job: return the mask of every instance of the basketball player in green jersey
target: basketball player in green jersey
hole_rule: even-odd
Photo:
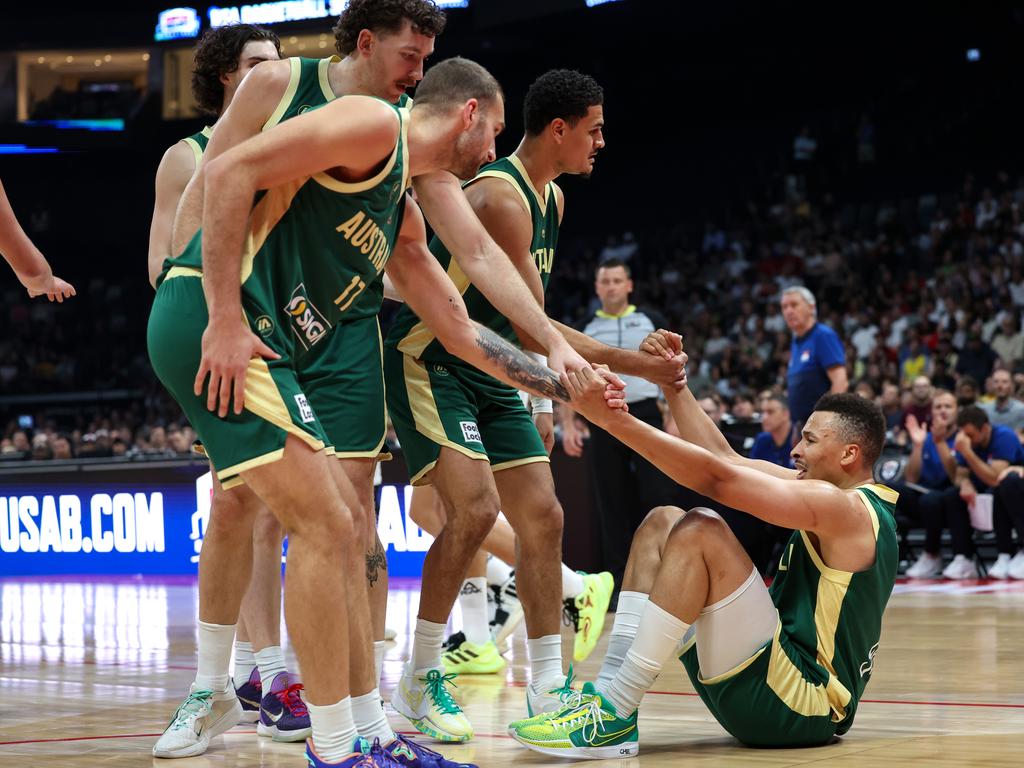
[[[687,389],[664,389],[682,439],[667,435],[623,413],[604,414],[605,395],[592,371],[562,379],[572,396],[572,407],[643,455],[678,482],[706,496],[793,531],[770,591],[724,520],[710,509],[655,508],[634,537],[606,660],[595,685],[587,682],[580,694],[552,716],[513,723],[509,730],[518,741],[541,753],[575,758],[628,757],[638,753],[637,707],[670,656],[678,655],[699,695],[722,726],[742,743],[753,746],[821,746],[850,729],[877,654],[883,613],[894,584],[898,557],[894,513],[897,493],[873,482],[872,469],[885,440],[885,420],[877,405],[851,394],[825,395],[818,402],[793,453],[796,470],[740,457],[733,451]],[[681,349],[680,336],[662,331],[649,335],[641,347],[653,354],[676,355]]]
[[[417,104],[410,113],[362,96],[346,97],[311,110],[204,163],[196,179],[205,185],[203,227],[183,253],[165,264],[149,325],[149,348],[156,373],[182,406],[200,436],[222,483],[241,477],[283,522],[290,535],[289,586],[285,598],[287,623],[304,673],[313,735],[306,752],[310,765],[353,765],[362,757],[349,753],[356,731],[349,692],[349,641],[359,593],[348,588],[361,544],[353,534],[354,491],[333,473],[324,449],[327,438],[303,391],[303,354],[330,330],[308,334],[313,319],[329,328],[343,321],[357,294],[379,283],[384,268],[407,301],[426,318],[449,347],[491,374],[538,394],[565,398],[555,377],[492,332],[470,322],[459,294],[426,248],[424,219],[403,192],[411,176],[443,170],[468,178],[493,152],[494,137],[503,123],[503,100],[497,83],[481,66],[454,58],[433,68],[421,84]],[[380,764],[403,757],[412,765],[424,760],[424,748],[397,737],[384,746]],[[303,311],[291,311],[299,287]],[[203,708],[219,695],[205,690]],[[449,695],[438,680],[433,695]],[[221,701],[231,701],[233,690],[220,692]],[[364,665],[370,653],[369,643],[361,650]],[[427,762],[449,766],[435,754]],[[372,705],[383,722],[375,691]]]
[[[412,656],[391,703],[422,732],[441,740],[462,741],[472,737],[472,727],[463,711],[439,708],[425,692],[442,664],[441,651],[445,623],[471,563],[501,510],[515,530],[517,541],[517,591],[526,616],[532,678],[527,697],[527,712],[537,712],[559,706],[566,679],[562,668],[560,621],[563,594],[561,566],[562,510],[555,495],[547,450],[516,391],[459,360],[429,330],[407,305],[399,311],[385,345],[385,371],[390,414],[403,448],[413,484],[433,484],[447,512],[447,521],[426,556]],[[464,190],[471,206],[533,292],[531,300],[540,307],[552,268],[564,200],[553,179],[564,173],[590,175],[597,152],[603,147],[603,91],[591,77],[567,70],[554,70],[540,77],[528,90],[524,108],[526,135],[513,155],[486,166]],[[511,342],[526,341],[529,348],[539,349],[528,333],[492,304],[455,262],[441,240],[435,239],[430,248],[462,293],[471,317]],[[586,656],[599,636],[612,589],[610,574],[588,575],[581,602],[586,616],[577,635],[577,657]],[[672,382],[681,373],[681,362],[672,363],[635,352],[625,354],[627,373],[662,373],[661,381]],[[580,334],[584,340],[580,350],[593,361],[617,353]],[[466,657],[497,649],[472,644],[464,649]]]
[[[185,141],[195,150],[203,150],[208,160],[243,139],[345,93],[361,93],[404,103],[404,89],[421,80],[424,60],[433,49],[433,37],[443,29],[445,19],[432,3],[356,0],[345,9],[335,28],[338,49],[346,58],[271,60],[258,69],[261,87],[248,87],[238,101],[234,97],[240,77],[217,77],[223,45],[200,58],[205,73],[194,80],[208,91],[209,108],[235,106],[217,122],[217,140],[206,153],[209,128]],[[229,658],[215,655],[212,649],[226,646],[219,640],[233,630],[225,617],[238,615],[237,563],[251,553],[252,577],[243,602],[236,649],[236,681],[245,719],[260,718],[259,732],[280,741],[301,740],[308,734],[308,721],[297,693],[287,698],[288,717],[272,722],[261,716],[261,699],[271,696],[273,685],[262,685],[277,678],[284,666],[279,636],[281,527],[244,485],[226,490],[215,478],[211,514],[200,563],[200,627],[198,650],[201,672],[196,687],[206,690],[228,673]],[[330,434],[357,438],[359,451],[346,451],[346,464],[361,473],[370,472],[384,433],[383,394],[379,395],[377,423],[357,416],[373,412],[372,403],[359,401],[368,391],[364,382],[349,380],[336,387],[309,388],[306,394]],[[367,693],[376,688],[383,654],[383,628],[387,588],[385,562],[369,517],[367,581],[372,584],[375,633],[368,622],[354,622],[353,628],[374,635],[376,663],[362,685]],[[160,196],[161,179],[158,172],[158,202],[153,224],[162,234],[151,238],[151,273],[171,252],[170,223],[188,177],[175,184],[171,194]],[[353,325],[354,331],[330,335],[316,347],[321,359],[341,358],[338,350],[369,339],[375,347],[379,334],[375,322]],[[210,730],[178,729],[174,735],[190,734],[197,743],[156,744],[158,756],[192,755],[205,750]],[[246,25],[236,25],[207,32],[215,41],[237,35]],[[176,227],[196,228],[189,216],[191,198],[187,194]],[[226,80],[224,98],[215,104],[214,91],[219,80]],[[372,510],[372,488],[360,494],[362,504]],[[252,69],[243,56],[239,71]],[[346,407],[353,398],[362,408]],[[186,148],[180,142],[167,154]],[[184,164],[193,153],[177,158]],[[166,228],[160,212],[166,211]]]

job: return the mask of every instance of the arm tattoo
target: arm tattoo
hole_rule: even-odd
[[[387,571],[387,564],[385,552],[379,539],[375,544],[374,551],[366,553],[366,575],[368,586],[372,587],[378,580],[380,571]]]
[[[540,396],[564,402],[569,402],[569,395],[554,372],[538,363],[492,331],[478,323],[474,323],[477,331],[477,343],[487,357],[500,365],[507,376],[521,388]]]

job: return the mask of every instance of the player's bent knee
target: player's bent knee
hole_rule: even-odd
[[[697,507],[691,509],[675,522],[669,533],[667,542],[668,546],[692,546],[703,540],[720,537],[729,531],[728,526],[722,517],[712,510],[704,507]]]

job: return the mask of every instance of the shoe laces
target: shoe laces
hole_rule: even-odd
[[[370,762],[366,766],[374,766],[374,768],[402,768],[402,764],[393,758],[383,747],[380,743],[379,738],[374,738],[372,745],[369,745],[368,751],[364,749],[364,754],[370,758]]]
[[[274,693],[283,706],[288,710],[291,715],[298,717],[303,717],[308,716],[308,710],[300,695],[304,687],[302,683],[293,683],[282,690]]]
[[[573,666],[570,664],[565,681],[561,687],[555,688],[548,691],[549,694],[558,697],[559,701],[563,703],[564,707],[573,708],[579,707],[584,701],[584,695],[582,691],[573,688],[574,675]]]
[[[176,710],[169,725],[173,730],[179,730],[187,726],[192,719],[203,716],[209,711],[209,700],[213,695],[213,691],[208,689],[199,689],[191,692],[186,699]]]
[[[578,723],[581,727],[582,735],[585,742],[593,741],[596,736],[604,731],[604,724],[603,713],[599,697],[595,696],[584,702],[574,709],[559,718],[559,724],[567,730],[573,730]]]
[[[563,601],[563,623],[567,626],[573,627],[575,631],[579,631],[580,625],[580,613],[574,599],[568,598]]]
[[[455,715],[463,711],[446,687],[447,682],[457,687],[454,681],[455,673],[443,675],[435,668],[427,672],[426,676],[420,679],[426,684],[426,690],[436,708],[443,714]]]
[[[412,740],[401,734],[396,734],[396,739],[402,743],[420,759],[429,758],[428,763],[435,763],[444,758],[441,754],[423,745]]]

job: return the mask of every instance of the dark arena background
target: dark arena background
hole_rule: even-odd
[[[1024,746],[1024,482],[1011,468],[1024,466],[1024,99],[1024,2],[696,3],[648,0],[466,0],[444,3],[447,23],[425,68],[457,55],[485,65],[504,89],[506,129],[495,140],[498,159],[514,153],[523,135],[523,100],[532,82],[552,68],[589,74],[603,87],[604,140],[590,177],[559,177],[566,202],[544,306],[547,316],[590,335],[601,320],[618,325],[602,342],[635,349],[633,316],[682,335],[689,390],[735,451],[789,466],[788,450],[800,438],[792,385],[807,360],[805,327],[782,304],[792,297],[837,339],[825,384],[876,401],[888,428],[874,482],[896,489],[897,577],[852,730],[824,746],[754,751],[719,724],[672,657],[640,707],[641,752],[615,758],[621,766],[845,763],[1018,766]],[[132,3],[6,3],[0,18],[0,180],[21,229],[76,294],[59,303],[31,297],[6,262],[0,268],[0,663],[0,766],[299,766],[303,744],[258,737],[254,722],[243,722],[211,740],[207,751],[172,762],[152,752],[197,671],[198,564],[211,514],[212,477],[187,418],[156,377],[146,345],[154,292],[146,275],[156,172],[166,149],[215,120],[199,113],[190,85],[196,37],[228,21],[252,21],[278,34],[282,57],[325,58],[335,53],[332,29],[346,2],[315,0],[175,7],[146,0]],[[709,506],[718,511],[769,585],[777,578],[790,532],[668,481],[638,456],[556,403],[551,471],[564,518],[562,557],[567,569],[616,577],[603,633],[574,670],[577,680],[595,680],[608,648],[630,539],[652,506]],[[435,539],[412,518],[412,491],[401,444],[390,424],[374,498],[390,582],[380,691],[389,723],[402,735],[417,731],[389,705],[412,650],[425,554]],[[525,624],[499,641],[501,670],[458,676],[453,694],[474,724],[474,737],[463,744],[433,745],[449,759],[482,766],[555,766],[567,761],[525,750],[506,729],[521,717],[530,668]],[[611,270],[632,278],[628,308],[594,292],[597,278]],[[488,584],[491,618],[519,606],[508,571]],[[679,435],[663,395],[645,397],[655,426]],[[580,623],[570,596],[562,629],[564,658],[571,658]],[[282,618],[280,641],[289,669],[302,676]],[[387,300],[379,318],[385,336],[400,306]],[[0,253],[13,236],[14,220],[0,216]],[[445,636],[465,626],[461,596]],[[287,539],[280,571],[287,590]]]

